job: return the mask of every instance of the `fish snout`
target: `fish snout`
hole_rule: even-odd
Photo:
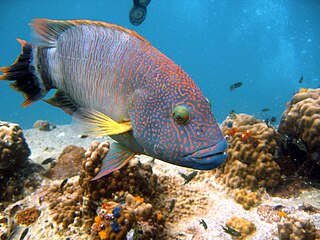
[[[208,170],[219,167],[227,158],[227,154],[226,151],[228,147],[228,142],[224,139],[217,144],[216,145],[201,149],[193,153],[186,156],[186,160],[187,159],[192,162],[193,166],[192,167],[197,169],[204,170]]]

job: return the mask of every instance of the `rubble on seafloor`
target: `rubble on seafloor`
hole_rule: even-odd
[[[91,181],[100,169],[102,159],[108,154],[110,143],[104,139],[76,138],[70,136],[68,127],[58,126],[47,131],[28,130],[25,138],[20,127],[16,124],[2,122],[0,129],[0,168],[1,186],[0,239],[91,239],[95,240],[124,239],[177,239],[181,240],[238,239],[290,239],[320,239],[319,231],[320,227],[320,190],[315,172],[317,168],[317,136],[313,134],[317,131],[319,96],[320,90],[310,91],[306,93],[299,93],[294,96],[280,123],[279,131],[265,122],[245,114],[234,114],[223,122],[222,130],[229,142],[228,159],[220,168],[210,171],[193,171],[144,157],[135,157],[126,166],[96,181]],[[48,158],[50,162],[46,170],[39,164]],[[55,137],[45,145],[49,135]],[[301,161],[302,157],[307,157],[308,164]],[[306,135],[308,127],[314,129]],[[58,138],[59,148],[54,142]],[[33,152],[29,160],[30,148]],[[37,158],[38,164],[31,160]],[[295,153],[299,159],[294,160]],[[42,146],[36,152],[37,146]],[[56,160],[51,162],[50,157]]]

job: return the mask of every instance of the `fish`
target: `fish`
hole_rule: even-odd
[[[241,233],[232,228],[227,226],[225,228],[222,224],[221,226],[225,232],[232,236],[237,236],[235,237],[241,236]]]
[[[202,225],[206,231],[207,227],[208,229],[207,223],[203,220],[205,219],[202,219],[198,220],[200,225]]]
[[[150,4],[151,0],[133,0],[133,6],[129,12],[129,21],[130,21],[132,25],[137,26],[141,24],[145,19],[147,14],[147,6]]]
[[[229,88],[230,92],[242,86],[244,84],[241,82],[237,82],[229,86]]]
[[[184,185],[188,183],[196,176],[198,172],[196,171],[191,172],[190,174],[186,174],[179,172],[179,175],[185,180]]]
[[[60,187],[59,187],[62,192],[64,186],[67,184],[68,180],[68,178],[65,179],[61,182]]]
[[[28,234],[29,228],[25,228],[20,237],[20,240],[23,240],[26,236]]]
[[[268,108],[264,108],[263,107],[262,112],[267,112],[271,110]]]
[[[173,208],[174,209],[176,201],[175,199],[172,199],[170,205],[168,212],[170,212],[168,213],[172,212]]]
[[[299,79],[299,84],[303,83],[304,79],[303,74]]]
[[[114,24],[103,22],[84,20],[52,20],[40,18],[33,20],[30,24],[35,33],[36,43],[31,43],[18,39],[22,47],[22,52],[11,66],[0,68],[3,73],[0,80],[12,81],[11,87],[22,94],[26,98],[21,106],[26,107],[37,101],[42,100],[51,105],[60,108],[77,120],[88,126],[84,135],[97,136],[109,136],[116,141],[111,144],[107,156],[103,159],[100,170],[92,180],[96,180],[124,166],[136,155],[143,154],[179,166],[202,170],[208,170],[218,167],[226,160],[228,144],[224,137],[207,100],[200,89],[185,71],[136,32]],[[50,89],[57,89],[50,99],[44,99]]]
[[[40,164],[44,165],[48,164],[55,160],[55,158],[54,157],[50,157],[46,159]]]

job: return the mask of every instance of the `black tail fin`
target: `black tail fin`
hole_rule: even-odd
[[[15,81],[9,85],[15,90],[23,94],[25,98],[25,100],[22,106],[25,107],[40,99],[45,96],[48,90],[40,87],[44,84],[42,84],[40,79],[35,75],[36,71],[35,67],[31,64],[32,58],[32,45],[21,39],[16,39],[21,43],[22,47],[22,52],[17,58],[15,62],[10,66],[5,67],[1,67],[0,70],[4,74],[0,76],[0,80],[4,80]]]

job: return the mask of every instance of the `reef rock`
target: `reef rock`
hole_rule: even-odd
[[[66,147],[65,147],[63,151],[59,157],[55,166],[54,167],[49,169],[49,176],[54,179],[60,179],[72,177],[78,175],[80,171],[82,168],[82,162],[85,158],[84,157],[85,150],[84,148],[71,145],[70,145]]]

